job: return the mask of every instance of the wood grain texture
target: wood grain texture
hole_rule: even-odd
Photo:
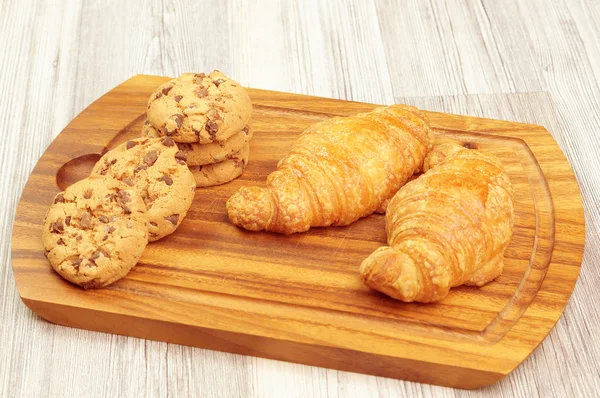
[[[3,2],[0,8],[0,84],[5,94],[0,102],[0,133],[4,143],[0,148],[0,187],[5,202],[0,208],[0,233],[9,237],[16,205],[28,175],[50,141],[80,111],[112,87],[138,72],[171,76],[189,69],[197,71],[218,67],[248,86],[377,103],[408,102],[433,110],[541,124],[549,129],[571,162],[580,185],[586,213],[587,241],[581,274],[569,306],[546,341],[509,377],[487,389],[470,392],[343,372],[72,329],[48,324],[35,317],[20,301],[12,278],[8,238],[0,243],[0,357],[9,359],[0,369],[0,396],[109,396],[305,396],[437,396],[596,396],[600,390],[600,342],[593,333],[600,325],[600,313],[594,308],[599,296],[600,224],[598,153],[600,146],[598,99],[598,18],[600,6],[596,0],[538,0],[514,2],[438,0],[422,3],[432,11],[409,19],[405,17],[416,2],[403,1],[306,2],[255,0],[250,8],[243,1],[176,1],[172,7],[157,1],[84,2],[27,0],[22,2]],[[226,17],[227,30],[211,24]],[[466,29],[469,34],[451,33],[450,24],[454,30]],[[401,31],[388,29],[403,21]],[[363,66],[377,72],[359,71]],[[549,92],[531,94],[528,90]]]
[[[554,139],[542,126],[427,112],[438,142],[455,141],[496,155],[502,162],[514,186],[515,230],[506,254],[503,275],[482,288],[459,286],[442,302],[428,305],[400,303],[363,286],[357,265],[386,240],[383,215],[374,215],[346,227],[313,229],[305,233],[286,236],[270,233],[251,233],[229,224],[224,202],[238,187],[263,183],[307,126],[336,115],[348,116],[373,109],[376,105],[252,89],[254,139],[251,146],[251,161],[241,178],[222,186],[201,189],[177,233],[148,246],[136,267],[123,279],[103,290],[85,291],[64,281],[48,267],[41,242],[41,227],[48,206],[58,191],[87,176],[102,152],[140,135],[149,95],[169,78],[137,75],[110,91],[79,114],[50,145],[32,172],[18,206],[13,228],[12,251],[13,270],[20,294],[26,305],[45,319],[63,325],[377,375],[469,389],[490,385],[512,371],[537,347],[561,315],[575,285],[583,253],[584,231],[583,208],[573,173]]]

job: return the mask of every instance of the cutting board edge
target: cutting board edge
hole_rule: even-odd
[[[133,316],[78,307],[72,307],[61,304],[50,307],[47,302],[21,297],[24,304],[33,312],[48,322],[58,325],[97,332],[113,334],[194,347],[198,348],[300,364],[350,372],[469,390],[480,388],[494,384],[512,373],[521,362],[517,362],[509,369],[490,371],[469,367],[423,361],[402,357],[384,356],[368,352],[357,351],[341,347],[319,345],[262,336],[174,323],[162,320],[138,317],[135,322],[142,322],[136,327],[132,328],[124,320],[130,320]],[[77,310],[88,312],[93,312],[100,316],[101,323],[90,322],[88,316],[77,317]],[[183,335],[169,332],[174,327],[181,329],[182,325],[186,331]],[[57,314],[59,309],[63,313],[70,313],[73,319],[66,319]],[[258,351],[252,347],[269,347]],[[367,363],[357,363],[357,356],[362,361]]]

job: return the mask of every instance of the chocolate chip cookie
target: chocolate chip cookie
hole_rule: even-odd
[[[121,181],[136,190],[144,201],[148,210],[149,222],[149,241],[155,241],[175,231],[182,221],[190,207],[194,197],[196,184],[193,177],[186,164],[186,155],[178,149],[173,140],[167,136],[163,138],[140,138],[127,141],[104,155],[93,168],[92,175],[108,175]]]
[[[225,141],[221,142],[216,141],[212,143],[205,144],[193,143],[176,143],[179,149],[187,155],[187,162],[188,166],[195,166],[206,165],[220,162],[225,160],[229,157],[241,151],[244,147],[252,138],[253,131],[250,126],[246,126],[240,132],[235,134],[230,138]],[[142,136],[154,138],[161,137],[152,126],[147,119],[142,128]]]
[[[45,218],[42,235],[46,256],[54,269],[64,278],[86,289],[106,286],[125,276],[137,262],[148,242],[148,227],[149,221],[144,202],[136,190],[115,179],[95,176],[81,180],[57,195]]]
[[[147,117],[150,123],[160,136],[170,136],[175,142],[205,144],[217,141],[222,142],[228,139],[248,125],[252,111],[252,107],[250,99],[243,87],[220,72],[215,70],[209,74],[199,73],[186,73],[160,86],[156,92],[152,94],[148,102]]]
[[[205,187],[224,184],[233,180],[242,174],[248,162],[249,152],[249,144],[247,144],[241,151],[230,156],[225,160],[218,163],[200,166],[190,166],[190,169],[194,177],[198,187]]]

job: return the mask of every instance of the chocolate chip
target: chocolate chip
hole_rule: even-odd
[[[166,220],[170,222],[174,225],[177,225],[177,223],[179,219],[179,214],[173,214],[173,215],[165,217],[163,218]]]
[[[102,240],[102,241],[106,241],[108,239],[108,235],[105,235]]]
[[[131,211],[129,207],[125,205],[123,205],[122,208],[124,212],[124,214],[131,214]]]
[[[86,191],[85,190],[84,197],[86,199],[90,199],[92,196],[93,191],[90,189]]]
[[[223,79],[218,79],[212,82],[218,87],[221,83],[225,82],[225,80]]]
[[[127,150],[128,150],[136,146],[138,144],[134,141],[127,141],[126,146]]]
[[[134,173],[136,173],[140,171],[148,169],[146,165],[140,165],[138,166],[134,169]]]
[[[76,241],[81,241],[82,240],[82,236],[80,235],[79,235],[76,237]]]
[[[197,137],[199,137],[201,132],[193,127],[192,126],[192,130]]]
[[[249,130],[248,126],[244,127],[242,130],[247,136],[249,132]]]
[[[235,158],[232,159],[232,160],[235,167],[238,168],[243,166],[244,164],[244,163],[243,159]]]
[[[205,87],[201,87],[195,91],[198,97],[202,98],[208,96],[208,91]]]
[[[183,97],[182,95],[175,95],[174,98],[175,102],[179,103],[180,101]]]
[[[211,109],[208,113],[207,115],[210,121],[215,121],[222,120],[221,116],[216,109]]]
[[[48,257],[48,256],[50,252],[51,251],[45,250],[44,251],[44,255],[47,259]]]
[[[177,128],[178,129],[180,129],[182,125],[183,121],[183,115],[179,114],[174,114],[176,115],[172,115],[172,119],[176,122]]]
[[[110,234],[114,232],[117,229],[113,226],[105,226],[105,232],[106,234]]]
[[[99,217],[99,221],[103,223],[107,223],[109,222],[109,218],[107,216],[103,215]]]
[[[88,260],[92,265],[97,266],[96,262],[95,261],[100,258],[101,253],[98,251],[96,251],[90,256]]]
[[[65,202],[64,195],[61,193],[55,197],[54,201],[55,205],[57,203],[63,203]]]
[[[82,261],[82,259],[80,258],[77,259],[72,262],[73,267],[77,268],[78,269]]]
[[[102,168],[100,172],[101,175],[106,175],[107,171],[107,169],[103,168]]]
[[[64,240],[61,238],[59,238],[56,243],[58,245],[63,245],[64,247],[65,243]]]
[[[169,137],[165,137],[162,142],[162,144],[168,147],[175,145],[174,141]]]
[[[144,124],[145,126],[149,126],[150,124],[149,120],[145,120]]]
[[[166,185],[171,186],[173,183],[173,181],[171,177],[167,175],[164,175],[159,178],[159,181],[164,181]]]
[[[175,154],[175,158],[177,161],[177,163],[185,165],[187,160],[187,153],[186,155],[183,151],[179,151]]]
[[[476,144],[474,143],[467,142],[463,144],[463,147],[469,149],[476,149],[478,148]]]
[[[115,159],[111,160],[110,165],[114,165],[117,161],[116,157]]]
[[[131,201],[131,198],[129,192],[123,190],[119,190],[119,191],[116,198],[117,202],[121,204],[127,203]]]
[[[187,154],[184,152],[180,150],[175,154],[175,158],[180,160],[187,161]]]
[[[168,136],[175,134],[181,127],[183,123],[183,115],[181,114],[173,114],[170,119],[174,121],[176,123],[176,127],[174,129],[168,128],[166,126],[166,122],[165,125],[165,134]]]
[[[157,227],[157,223],[153,221],[150,221],[150,223],[152,226]]]
[[[52,224],[51,228],[51,232],[54,233],[63,233],[64,231],[64,227],[62,218],[59,218],[56,222]]]
[[[158,98],[162,97],[163,94],[160,92],[159,91],[156,95],[155,99],[160,99]]]
[[[193,148],[191,144],[189,143],[178,143],[178,148],[183,151],[192,151]]]
[[[157,151],[152,150],[154,151],[150,151],[145,155],[144,160],[144,164],[145,162],[148,166],[152,166],[156,161],[158,157],[158,155]]]
[[[70,226],[71,216],[67,216],[65,219],[65,224],[68,226]]]
[[[218,127],[217,123],[216,123],[212,121],[208,121],[205,126],[206,131],[211,135],[211,138],[214,138],[214,136],[218,131],[219,127]]]
[[[127,177],[128,178],[124,178],[122,181],[126,184],[130,186],[133,186],[134,185],[134,181],[131,178]]]
[[[88,229],[92,227],[91,221],[91,217],[90,213],[86,212],[84,212],[81,217],[81,219],[80,224],[83,229]]]
[[[164,87],[161,91],[163,95],[167,95],[169,92],[173,87],[174,86],[166,86],[168,87]]]

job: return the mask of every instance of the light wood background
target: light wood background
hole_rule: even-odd
[[[439,396],[598,396],[600,392],[600,311],[600,161],[600,3],[596,0],[452,0],[254,1],[232,0],[155,2],[122,1],[0,1],[0,198],[0,396],[145,396],[268,397]],[[105,92],[136,73],[174,76],[186,71],[207,71],[217,67],[243,84],[253,87],[378,103],[406,102],[432,110],[542,124],[555,136],[575,170],[584,201],[587,226],[586,248],[580,279],[563,317],[537,351],[507,379],[483,390],[463,391],[229,354],[55,326],[38,318],[19,301],[10,266],[10,231],[15,208],[26,178],[46,146],[76,114]]]

